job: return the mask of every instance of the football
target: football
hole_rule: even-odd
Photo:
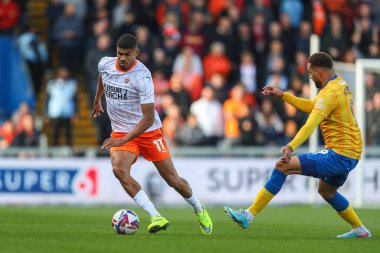
[[[112,226],[116,233],[123,235],[132,235],[138,230],[139,224],[139,219],[137,215],[134,211],[127,209],[121,209],[115,213],[112,219]]]

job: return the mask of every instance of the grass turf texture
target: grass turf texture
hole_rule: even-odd
[[[356,211],[371,231],[373,237],[369,239],[338,239],[334,237],[351,229],[330,207],[285,206],[287,207],[267,207],[247,230],[242,230],[225,215],[222,208],[213,208],[207,209],[214,222],[214,230],[212,236],[206,236],[201,234],[194,214],[190,208],[160,208],[159,210],[171,223],[169,229],[155,234],[149,234],[146,229],[149,223],[148,216],[140,209],[133,207],[140,219],[140,227],[136,234],[131,236],[124,236],[118,235],[112,230],[111,219],[113,215],[119,208],[36,207],[0,207],[0,252],[5,253],[37,253],[50,252],[54,253],[67,252],[131,252],[135,253],[142,252],[233,252],[338,252],[380,252],[380,209],[360,209]]]

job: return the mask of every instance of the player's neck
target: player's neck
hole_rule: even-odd
[[[330,71],[324,73],[326,74],[323,77],[322,82],[323,86],[321,88],[325,87],[328,82],[332,79],[334,78],[335,74],[334,72]]]
[[[116,69],[122,72],[127,72],[131,70],[135,65],[136,67],[137,61],[137,59],[135,59],[129,66],[125,67],[121,67],[117,59],[116,62]]]
[[[335,76],[335,73],[331,71],[330,71],[326,73],[326,81],[330,80],[331,79]]]

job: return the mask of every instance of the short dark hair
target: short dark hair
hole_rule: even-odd
[[[138,43],[136,37],[131,34],[124,34],[118,39],[117,43],[117,47],[125,49],[136,49],[138,47]]]
[[[318,52],[313,54],[309,57],[308,61],[311,65],[311,67],[317,67],[326,68],[331,70],[333,67],[333,61],[330,55],[324,52]]]

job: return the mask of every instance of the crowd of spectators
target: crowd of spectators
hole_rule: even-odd
[[[123,33],[132,33],[137,37],[141,52],[138,58],[151,70],[155,86],[156,108],[163,122],[163,133],[173,146],[219,145],[228,147],[238,145],[283,145],[293,138],[308,116],[278,100],[261,96],[260,91],[263,86],[270,84],[302,97],[309,98],[309,76],[306,68],[311,34],[315,33],[321,37],[321,50],[330,54],[334,60],[349,63],[358,58],[380,59],[379,40],[380,0],[367,1],[353,0],[161,0],[50,0],[46,12],[49,28],[46,57],[42,51],[30,59],[46,59],[48,68],[52,66],[53,49],[59,47],[59,64],[67,69],[75,76],[83,73],[90,105],[96,90],[97,64],[103,56],[115,56],[115,42]],[[380,74],[368,73],[366,77],[367,101],[366,100],[368,143],[380,145],[380,126],[376,120],[380,112]],[[99,125],[99,141],[102,142],[109,132],[107,117],[103,117]]]
[[[34,147],[38,146],[39,142],[40,131],[39,127],[36,127],[36,123],[34,119],[34,115],[31,111],[27,103],[21,103],[19,107],[12,115],[11,119],[7,119],[0,123],[0,149],[4,149],[11,146]]]

